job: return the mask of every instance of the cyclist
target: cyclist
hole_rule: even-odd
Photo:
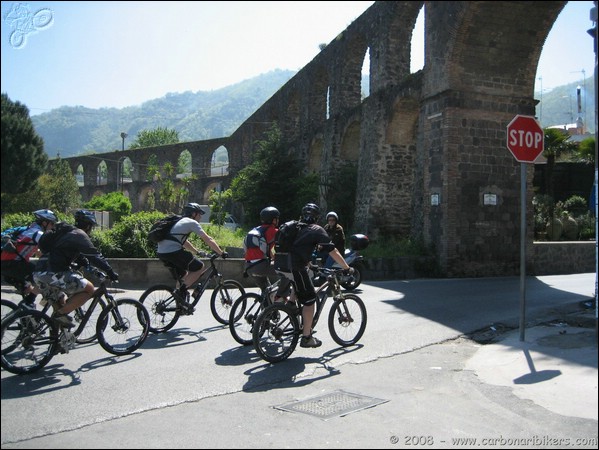
[[[184,296],[187,297],[187,288],[197,281],[203,273],[204,264],[201,260],[193,256],[199,252],[188,239],[189,235],[193,233],[197,234],[210,248],[224,259],[229,255],[222,250],[213,238],[206,233],[200,225],[201,217],[205,212],[198,203],[187,203],[182,210],[182,217],[178,222],[174,224],[170,231],[171,238],[160,241],[157,246],[157,255],[160,260],[175,266],[180,275],[184,275],[183,279],[184,283],[180,288],[185,290]],[[190,312],[194,310],[191,305],[182,303]]]
[[[345,236],[343,227],[339,223],[339,219],[337,213],[331,210],[326,217],[327,222],[324,227],[332,242],[335,246],[341,255],[345,255]],[[328,268],[332,267],[334,262],[331,256],[327,256],[326,251],[322,258],[326,257],[324,267]]]
[[[35,219],[17,238],[15,252],[1,251],[1,268],[2,274],[9,283],[22,290],[24,297],[25,304],[31,308],[35,308],[35,299],[39,291],[33,283],[33,273],[35,269],[35,264],[29,259],[38,252],[39,240],[45,231],[53,229],[56,222],[58,221],[56,216],[50,209],[42,209],[33,212]]]
[[[276,269],[293,277],[296,285],[298,302],[302,305],[303,333],[300,343],[300,347],[318,347],[323,343],[312,335],[312,326],[315,309],[316,295],[314,286],[308,270],[308,266],[311,260],[313,252],[316,246],[320,246],[325,251],[344,269],[351,273],[353,271],[332,242],[329,236],[322,226],[317,224],[320,214],[320,209],[315,203],[308,203],[302,208],[300,221],[306,224],[299,231],[291,247],[290,253],[291,257],[291,267],[284,266],[286,258],[276,259]]]
[[[95,288],[92,282],[88,280],[79,272],[73,269],[72,264],[86,265],[90,263],[94,266],[106,272],[109,278],[114,281],[118,280],[118,275],[100,252],[94,245],[89,236],[97,222],[93,213],[86,210],[79,210],[74,213],[76,227],[57,225],[56,229],[63,228],[65,232],[55,236],[51,245],[49,252],[41,257],[33,277],[42,291],[50,285],[60,288],[68,297],[66,303],[58,308],[54,316],[55,321],[68,328],[74,326],[73,320],[68,314],[82,305],[93,296]]]

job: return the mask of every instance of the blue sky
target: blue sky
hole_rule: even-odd
[[[362,1],[318,2],[209,2],[46,2],[42,1],[18,2],[3,1],[1,29],[1,91],[14,101],[24,102],[33,116],[64,105],[94,108],[134,106],[169,93],[211,91],[277,69],[299,70],[319,53],[319,44],[329,42],[374,3]],[[593,1],[568,2],[545,43],[538,70],[536,91],[540,89],[541,77],[543,90],[591,77],[594,70],[593,41],[585,31],[593,25],[588,16]],[[422,21],[418,20],[414,34],[412,71],[422,68]]]

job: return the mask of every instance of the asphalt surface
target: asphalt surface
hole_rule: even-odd
[[[284,362],[272,365],[262,361],[251,347],[240,347],[227,330],[211,317],[207,298],[201,300],[195,315],[182,317],[170,332],[150,336],[139,351],[130,356],[113,357],[96,344],[80,346],[65,355],[58,355],[36,374],[17,376],[2,370],[1,387],[1,448],[502,448],[597,448],[598,381],[596,320],[594,302],[595,273],[527,278],[526,286],[524,330],[519,327],[522,318],[519,278],[447,279],[387,281],[364,283],[357,292],[368,305],[368,324],[365,335],[355,347],[340,348],[331,340],[324,320],[316,327],[323,346],[317,349],[298,349]],[[141,290],[120,290],[116,297],[139,297]],[[2,299],[14,295],[3,285]]]

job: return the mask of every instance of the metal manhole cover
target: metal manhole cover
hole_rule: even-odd
[[[338,390],[328,394],[301,401],[297,401],[275,407],[276,409],[307,414],[315,416],[325,420],[334,417],[343,416],[353,412],[372,407],[389,401],[346,392]]]

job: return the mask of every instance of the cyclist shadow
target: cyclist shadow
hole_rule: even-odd
[[[326,352],[317,358],[302,357],[292,358],[285,361],[275,364],[266,363],[243,372],[249,377],[243,387],[243,391],[252,392],[268,391],[274,388],[292,388],[305,386],[317,381],[329,378],[341,374],[340,370],[328,364],[332,360],[340,356],[348,354],[358,350],[364,346],[357,345],[350,347],[343,347],[334,349]],[[312,369],[310,373],[305,372],[309,364],[317,364]],[[321,375],[315,375],[320,368],[326,371]],[[303,377],[297,377],[304,373]]]
[[[1,400],[14,399],[35,396],[57,391],[81,384],[80,374],[97,368],[127,362],[133,359],[140,357],[142,353],[132,353],[132,354],[120,356],[110,356],[92,361],[83,365],[76,371],[66,369],[62,363],[49,364],[40,370],[30,374],[18,375],[2,378]]]
[[[225,351],[221,353],[221,356],[215,358],[215,364],[223,366],[237,366],[252,362],[260,361],[260,358],[252,345],[239,345],[231,349]]]
[[[143,349],[158,349],[166,347],[173,347],[192,344],[198,342],[208,340],[201,334],[205,331],[193,331],[188,328],[179,328],[172,330],[172,329],[162,333],[150,333],[142,346]]]

